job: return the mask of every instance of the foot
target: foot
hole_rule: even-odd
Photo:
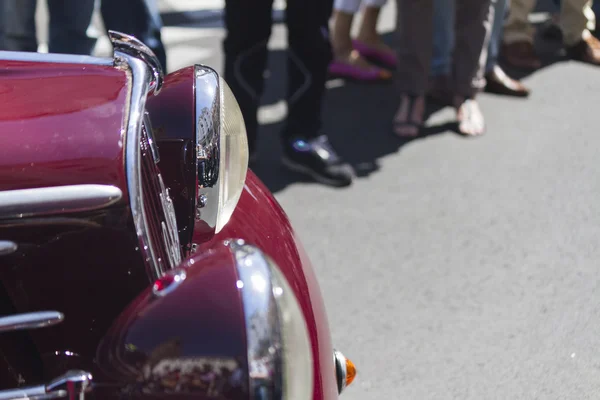
[[[486,82],[485,91],[503,95],[519,97],[527,97],[531,91],[519,81],[511,78],[505,73],[499,65],[497,65],[485,76]]]
[[[456,110],[459,129],[459,133],[469,136],[475,136],[482,135],[485,130],[485,123],[483,115],[477,102],[473,99],[466,98],[461,96],[455,96],[454,101],[454,106]]]
[[[502,47],[502,55],[507,63],[514,67],[526,69],[537,69],[541,67],[541,62],[534,49],[533,44],[525,41],[521,41],[508,44],[504,44]]]
[[[595,65],[600,65],[600,40],[590,34],[588,35],[577,44],[569,47],[567,47],[567,53],[572,59]]]
[[[360,37],[353,41],[353,46],[362,56],[386,67],[394,69],[397,65],[397,57],[396,52],[382,41],[381,37],[377,35],[371,38]]]
[[[425,111],[425,96],[411,96],[406,94],[402,96],[400,105],[394,117],[393,124],[393,131],[398,136],[406,138],[412,138],[418,136],[420,130],[423,124],[423,120]]]
[[[388,71],[373,65],[360,55],[358,51],[352,50],[346,54],[336,55],[333,62],[329,66],[329,72],[331,75],[364,81],[371,81],[388,80],[392,78],[392,74]]]
[[[309,176],[318,182],[335,187],[342,187],[349,186],[352,182],[352,172],[350,166],[344,162],[337,154],[330,144],[326,135],[322,135],[318,137],[308,140],[297,138],[291,140],[284,145],[282,162],[285,167],[296,172]]]

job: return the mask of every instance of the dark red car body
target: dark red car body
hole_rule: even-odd
[[[235,361],[244,370],[246,351],[244,320],[232,265],[235,261],[224,243],[229,239],[239,239],[258,247],[278,265],[293,291],[304,314],[312,348],[313,372],[313,399],[335,399],[338,395],[330,333],[321,294],[313,269],[282,208],[258,178],[249,170],[241,197],[229,222],[215,236],[194,229],[193,217],[186,219],[191,206],[185,197],[186,139],[194,129],[193,94],[189,69],[168,75],[161,92],[146,103],[156,132],[161,162],[141,170],[150,177],[144,188],[154,185],[152,174],[162,172],[178,212],[177,220],[184,249],[182,266],[189,272],[185,284],[168,296],[152,301],[152,286],[156,278],[145,267],[130,206],[125,161],[125,140],[132,79],[127,73],[113,65],[112,59],[60,58],[42,55],[16,58],[8,52],[0,58],[0,239],[16,244],[17,250],[0,254],[0,316],[56,309],[65,315],[64,322],[48,328],[0,333],[0,390],[44,383],[70,369],[89,371],[94,377],[93,397],[159,397],[163,395],[151,388],[139,391],[141,364],[149,358],[174,358],[213,357]],[[64,204],[2,204],[3,192],[81,185],[100,185],[118,188],[123,195],[108,202],[65,209]],[[170,396],[180,398],[252,398],[246,385],[236,391],[214,394],[184,389]],[[151,151],[141,143],[144,158]],[[185,243],[197,243],[193,251]]]

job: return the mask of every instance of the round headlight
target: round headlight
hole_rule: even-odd
[[[274,262],[255,247],[245,244],[242,240],[230,241],[230,246],[235,256],[239,280],[237,286],[241,292],[245,318],[251,395],[256,399],[289,400],[307,400],[312,398],[313,390],[313,368],[312,349],[305,318],[294,294],[287,281]]]
[[[248,166],[248,149],[246,129],[240,108],[228,85],[212,68],[196,65],[195,70],[196,153],[197,167],[196,218],[195,231],[201,234],[217,233],[225,226],[232,214],[243,190]]]
[[[226,82],[220,77],[221,118],[220,147],[220,164],[219,169],[221,173],[219,188],[220,193],[219,206],[216,223],[216,232],[220,231],[229,220],[241,195],[245,182],[249,157],[246,128],[238,102]]]

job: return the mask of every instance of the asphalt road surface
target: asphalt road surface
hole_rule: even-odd
[[[359,373],[355,383],[341,397],[347,400],[382,399],[597,399],[600,394],[600,206],[600,126],[600,69],[562,59],[556,43],[539,44],[549,65],[523,79],[533,90],[530,100],[520,100],[485,94],[479,96],[489,129],[484,137],[467,139],[454,133],[452,110],[441,110],[433,114],[427,136],[405,143],[392,136],[390,123],[398,100],[391,85],[363,85],[332,81],[327,95],[326,128],[333,142],[353,165],[359,177],[351,188],[333,189],[309,182],[280,168],[277,136],[283,115],[285,29],[278,23],[273,34],[270,79],[261,118],[260,166],[255,170],[273,191],[289,215],[315,265],[325,299],[335,345],[357,364]],[[171,71],[198,61],[222,70],[221,42],[224,32],[219,17],[219,2],[168,0],[160,2],[167,27],[164,31]],[[395,10],[391,4],[385,10],[381,26],[384,33],[393,30]],[[97,52],[107,51],[101,39]]]

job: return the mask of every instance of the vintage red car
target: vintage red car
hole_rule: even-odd
[[[114,58],[28,53],[0,52],[0,377],[0,400],[30,398],[152,398],[288,399],[335,399],[356,374],[352,363],[332,348],[322,297],[312,268],[286,216],[269,191],[247,167],[248,153],[244,123],[237,102],[225,82],[209,67],[196,65],[165,76],[150,49],[130,36],[111,31]]]

